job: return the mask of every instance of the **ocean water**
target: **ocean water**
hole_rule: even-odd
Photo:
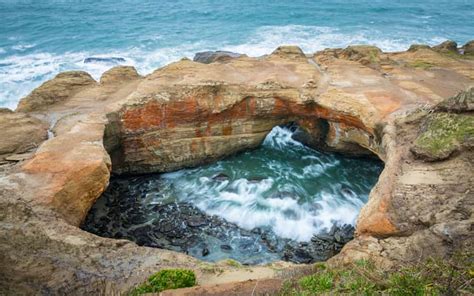
[[[167,189],[160,193],[161,199],[165,196],[174,198],[181,202],[191,203],[209,215],[216,215],[247,230],[268,226],[277,236],[298,241],[309,241],[314,234],[330,230],[333,225],[355,224],[359,211],[367,201],[370,192],[383,168],[381,161],[349,158],[335,154],[316,151],[292,139],[292,131],[285,127],[276,126],[266,137],[261,147],[255,150],[245,152],[210,165],[160,175]]]
[[[333,226],[340,227],[348,224],[354,226],[361,207],[367,202],[369,194],[383,168],[382,162],[374,159],[348,158],[337,154],[320,152],[309,148],[292,139],[292,127],[276,125],[266,137],[261,146],[254,150],[243,152],[211,164],[164,174],[155,174],[139,176],[124,176],[112,178],[109,187],[91,209],[82,228],[99,236],[130,239],[140,245],[164,248],[187,253],[202,260],[215,261],[231,258],[244,263],[257,264],[286,259],[288,245],[302,249],[311,243],[312,236],[328,233]],[[323,248],[317,246],[321,256],[326,256]]]
[[[192,58],[197,51],[224,49],[256,56],[269,53],[281,44],[298,44],[308,53],[329,47],[344,47],[350,44],[374,44],[387,51],[405,50],[412,43],[435,44],[449,38],[461,44],[474,38],[474,0],[426,0],[422,1],[404,0],[391,1],[381,0],[363,0],[359,1],[343,0],[276,0],[272,1],[254,0],[243,1],[213,0],[154,1],[150,0],[99,1],[85,0],[78,1],[56,0],[0,0],[0,107],[15,108],[19,99],[46,80],[65,70],[87,70],[97,79],[107,69],[118,64],[134,65],[142,75],[149,73],[154,69],[186,56]],[[106,62],[84,63],[86,57],[122,57],[124,62]]]

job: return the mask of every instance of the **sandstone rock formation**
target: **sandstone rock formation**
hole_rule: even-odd
[[[30,150],[36,149],[43,141],[47,139],[47,131],[48,127],[46,123],[40,120],[23,113],[16,113],[8,109],[0,109],[0,128],[2,136],[0,138],[0,162],[14,154],[24,153]]]
[[[462,47],[464,54],[465,55],[470,55],[470,56],[474,55],[474,40],[472,40],[468,42]]]
[[[448,41],[443,42],[440,44],[433,47],[433,50],[443,53],[456,53],[458,52],[457,43],[451,40],[446,40]]]
[[[48,106],[60,102],[64,101],[82,89],[95,84],[95,81],[88,73],[80,71],[71,71],[58,74],[54,79],[46,82],[36,89],[26,97],[21,100],[16,111],[27,112],[44,109]]]
[[[90,207],[108,184],[110,173],[131,173],[162,172],[202,164],[259,145],[274,125],[291,122],[298,122],[310,144],[318,148],[352,154],[373,153],[385,162],[385,168],[358,220],[355,237],[330,263],[340,264],[360,258],[371,258],[379,265],[388,267],[437,255],[446,256],[458,247],[458,242],[472,243],[473,175],[473,149],[460,149],[438,162],[426,162],[410,152],[417,138],[422,135],[426,112],[444,100],[474,85],[474,61],[461,54],[446,54],[424,47],[413,47],[408,52],[384,53],[374,47],[354,47],[323,51],[307,55],[296,47],[280,47],[274,53],[260,58],[238,57],[222,63],[205,64],[184,60],[168,65],[142,78],[131,68],[122,67],[108,71],[98,84],[87,74],[82,72],[64,73],[45,83],[21,101],[18,110],[29,114],[1,112],[0,117],[38,118],[49,125],[52,137],[41,144],[29,160],[0,167],[0,283],[1,293],[30,294],[39,291],[46,294],[122,293],[158,269],[166,267],[187,267],[196,270],[200,284],[224,283],[236,280],[277,277],[276,271],[290,267],[278,263],[273,267],[254,267],[247,272],[223,265],[204,264],[186,255],[164,250],[139,247],[130,242],[97,237],[78,228]],[[472,112],[465,110],[473,96],[464,93],[453,102],[440,104],[472,119]],[[9,153],[16,150],[22,140],[5,141]]]

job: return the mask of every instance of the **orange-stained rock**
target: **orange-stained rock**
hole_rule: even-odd
[[[228,283],[238,278],[243,280],[279,276],[275,268],[287,270],[293,267],[276,262],[276,267],[251,267],[237,270],[218,264],[210,267],[225,270],[223,274],[210,274],[208,266],[189,256],[155,248],[139,247],[131,242],[96,237],[77,228],[89,209],[107,185],[111,170],[116,173],[138,173],[167,171],[203,164],[259,145],[274,125],[296,121],[319,148],[360,155],[370,150],[385,162],[385,168],[358,218],[356,236],[329,264],[345,264],[358,259],[371,259],[383,267],[397,266],[433,256],[447,256],[465,242],[473,242],[471,210],[474,178],[472,171],[473,151],[465,150],[441,162],[427,163],[413,157],[410,148],[420,129],[425,110],[462,90],[474,85],[474,61],[460,55],[447,55],[425,47],[418,47],[406,52],[384,53],[372,47],[353,47],[345,49],[326,50],[307,56],[299,48],[285,46],[266,56],[258,58],[240,57],[221,63],[205,64],[184,60],[163,67],[141,79],[132,68],[115,68],[105,73],[99,85],[87,74],[79,72],[61,74],[39,87],[20,103],[19,110],[30,111],[28,115],[40,119],[39,130],[45,130],[40,122],[48,122],[53,137],[42,143],[35,153],[24,157],[27,161],[0,166],[0,294],[33,294],[39,291],[63,294],[122,294],[161,268],[190,268],[196,271],[200,284]],[[456,102],[456,112],[470,104]],[[17,137],[4,141],[15,146]],[[9,125],[3,132],[12,134],[13,126]],[[31,118],[14,113],[25,121]]]
[[[43,144],[36,152],[33,158],[23,164],[22,171],[30,175],[44,185],[37,188],[34,199],[30,202],[49,206],[57,212],[69,223],[76,226],[81,224],[90,208],[107,186],[109,180],[111,167],[110,158],[103,147],[102,142],[104,123],[78,123],[73,131],[52,139]]]

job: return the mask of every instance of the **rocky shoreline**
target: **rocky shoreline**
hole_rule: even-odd
[[[258,147],[273,126],[294,122],[305,130],[309,143],[315,147],[353,155],[372,153],[385,162],[385,168],[359,216],[354,236],[328,264],[343,265],[358,259],[369,259],[382,268],[391,268],[435,256],[447,257],[463,245],[473,245],[473,188],[474,183],[472,137],[474,63],[471,41],[462,47],[462,54],[449,43],[437,47],[413,46],[406,52],[386,53],[373,46],[351,46],[344,49],[328,49],[315,53],[303,53],[297,46],[282,46],[267,56],[256,58],[242,56],[221,59],[205,64],[184,59],[166,66],[144,77],[140,76],[133,67],[117,67],[105,72],[98,82],[85,72],[66,72],[45,83],[22,100],[16,111],[0,110],[0,127],[5,136],[0,138],[0,258],[0,294],[123,294],[152,273],[167,267],[183,267],[195,270],[200,285],[220,284],[251,279],[278,278],[304,267],[281,262],[268,266],[239,268],[222,263],[210,264],[180,253],[163,249],[143,247],[127,240],[102,238],[79,229],[91,207],[108,186],[111,174],[136,174],[164,172],[209,163],[240,151]],[[288,251],[288,260],[307,262],[316,250],[309,246],[306,252]],[[318,237],[312,243],[317,247],[324,241],[335,246],[347,240]],[[349,229],[334,230],[334,237],[345,236]]]
[[[89,212],[81,228],[86,231],[105,237],[120,239],[127,239],[133,241],[138,245],[159,248],[181,252],[202,260],[215,262],[220,260],[233,259],[244,265],[256,265],[281,260],[297,263],[313,263],[327,260],[339,252],[345,244],[353,238],[355,228],[350,225],[334,226],[328,232],[315,235],[310,242],[299,243],[293,240],[278,237],[271,229],[255,228],[251,230],[246,230],[217,216],[207,214],[187,202],[167,201],[145,205],[140,201],[146,197],[147,187],[157,188],[161,185],[157,176],[141,177],[112,179],[107,190]]]

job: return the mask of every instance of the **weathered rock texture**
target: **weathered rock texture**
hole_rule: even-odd
[[[36,148],[47,138],[47,131],[48,127],[46,123],[40,120],[23,113],[15,113],[7,109],[0,109],[0,129],[1,133],[0,142],[0,163],[4,158],[8,158],[12,154],[20,154]]]
[[[358,155],[371,151],[385,162],[385,168],[358,220],[355,237],[330,263],[339,264],[360,258],[371,258],[379,265],[387,267],[436,255],[447,256],[458,247],[458,241],[473,242],[472,149],[459,149],[441,161],[427,162],[415,156],[410,150],[418,137],[422,137],[425,112],[440,102],[474,85],[474,60],[454,52],[449,54],[418,46],[401,53],[385,53],[374,47],[361,46],[323,51],[307,56],[298,47],[281,47],[272,54],[261,58],[238,57],[222,63],[205,64],[184,60],[168,65],[143,78],[130,68],[120,68],[106,72],[99,85],[84,73],[65,73],[45,83],[21,101],[18,109],[49,124],[52,138],[42,143],[31,158],[17,164],[3,165],[0,170],[0,292],[14,294],[75,294],[124,292],[151,272],[166,267],[188,267],[196,270],[200,284],[208,284],[277,276],[275,268],[255,267],[249,271],[235,270],[227,266],[204,264],[183,254],[137,246],[130,242],[101,238],[82,231],[78,227],[91,206],[108,184],[110,172],[123,173],[162,172],[209,162],[242,150],[257,147],[274,125],[297,121],[307,142],[316,147]],[[472,112],[464,110],[464,98],[456,114],[472,118]],[[210,272],[223,269],[223,275]],[[13,116],[2,112],[0,117]]]
[[[71,71],[58,74],[54,79],[46,82],[36,89],[26,97],[21,100],[16,111],[27,112],[43,109],[49,105],[64,101],[82,89],[95,84],[95,81],[88,73],[80,71]]]

